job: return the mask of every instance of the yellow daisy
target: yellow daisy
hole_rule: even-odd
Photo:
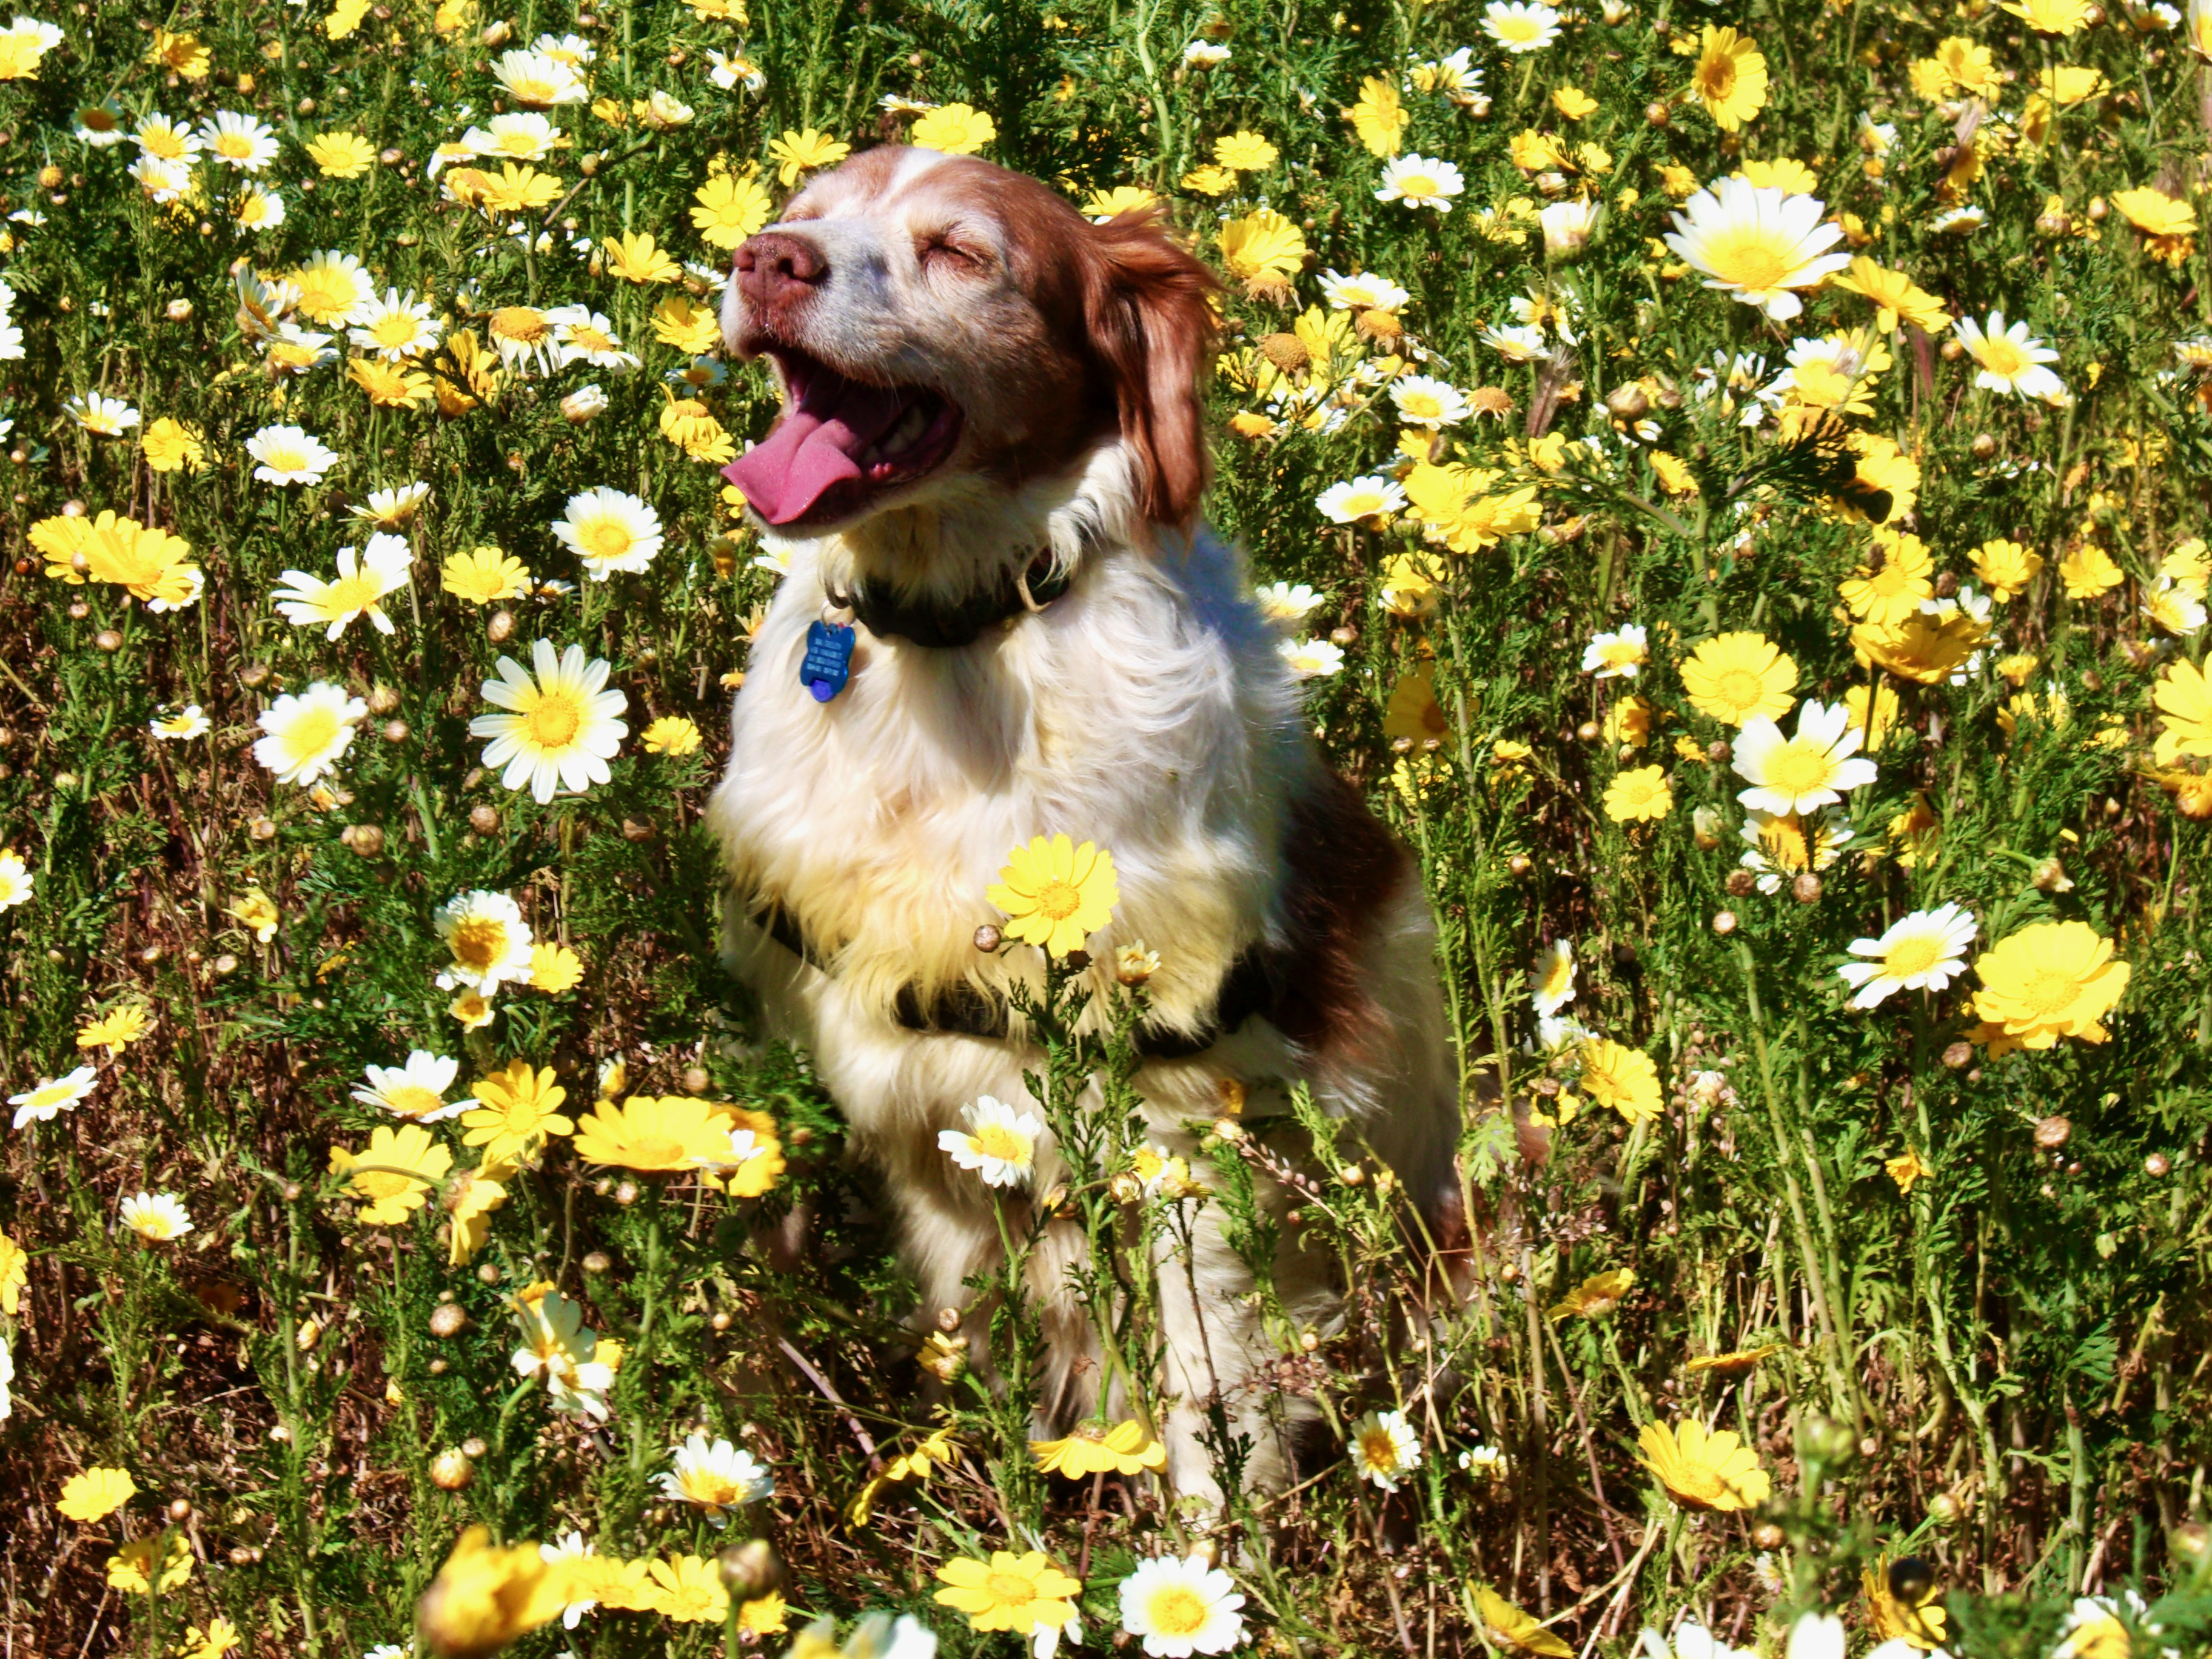
[[[1080,948],[1090,934],[1106,926],[1120,897],[1112,855],[1087,842],[1076,848],[1066,834],[1039,837],[1012,850],[999,882],[987,890],[988,901],[1009,914],[1009,935],[1041,946],[1054,957],[1064,957]]]

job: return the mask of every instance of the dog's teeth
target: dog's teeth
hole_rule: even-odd
[[[900,420],[884,441],[883,447],[886,454],[896,455],[912,447],[927,428],[927,419],[919,404],[908,407]]]

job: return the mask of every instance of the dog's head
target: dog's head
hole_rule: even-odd
[[[1179,527],[1193,519],[1208,475],[1196,383],[1212,325],[1213,276],[1145,214],[1094,226],[1040,182],[976,159],[889,146],[866,152],[812,182],[787,204],[781,219],[738,247],[722,314],[726,342],[738,357],[769,356],[781,382],[785,409],[771,434],[726,471],[768,524],[805,534],[850,525],[890,509],[993,488],[1010,492],[1078,467],[1097,446],[1118,435],[1129,449],[1146,516]]]

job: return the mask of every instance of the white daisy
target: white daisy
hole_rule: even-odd
[[[1319,604],[1322,597],[1309,585],[1276,581],[1256,589],[1255,598],[1267,620],[1279,626],[1295,626]]]
[[[405,539],[382,532],[371,535],[363,549],[342,548],[337,555],[337,578],[328,580],[294,568],[284,571],[272,597],[279,613],[295,626],[327,625],[326,640],[337,640],[355,619],[366,617],[378,631],[390,636],[397,629],[380,605],[384,597],[409,585],[414,556]]]
[[[1225,45],[1206,40],[1194,40],[1187,46],[1183,52],[1183,62],[1200,69],[1217,67],[1231,60],[1232,49]]]
[[[140,423],[140,412],[127,403],[94,392],[67,400],[63,410],[82,428],[100,436],[116,436]]]
[[[2169,576],[2160,576],[2155,587],[2148,592],[2141,605],[2142,615],[2159,628],[2179,637],[2186,637],[2204,627],[2209,617],[2205,604]]]
[[[260,343],[265,363],[273,374],[288,376],[305,374],[314,368],[336,361],[338,354],[332,345],[334,336],[305,328],[295,321],[287,320]]]
[[[278,155],[279,147],[273,130],[248,114],[222,110],[201,123],[198,134],[210,159],[249,173],[257,173],[269,166]]]
[[[149,1242],[171,1242],[195,1230],[183,1201],[173,1194],[141,1192],[121,1200],[118,1214],[119,1223]]]
[[[1191,1656],[1225,1654],[1243,1643],[1244,1632],[1240,1610],[1246,1601],[1228,1573],[1210,1565],[1202,1555],[1186,1559],[1159,1557],[1143,1560],[1119,1585],[1118,1596],[1122,1628],[1142,1641],[1144,1652],[1153,1659],[1191,1659]]]
[[[1740,831],[1749,849],[1740,859],[1741,866],[1755,872],[1759,891],[1770,896],[1779,892],[1785,879],[1807,872],[1817,873],[1832,866],[1852,840],[1856,830],[1847,819],[1772,813],[1753,809]]]
[[[252,475],[257,479],[280,485],[318,483],[339,459],[337,453],[295,424],[264,426],[245,445],[249,456],[258,463]]]
[[[758,93],[765,88],[766,76],[761,68],[741,52],[727,54],[709,49],[707,55],[710,65],[709,77],[714,85],[725,90],[733,90],[741,86],[749,92]]]
[[[120,143],[128,136],[125,130],[121,108],[113,98],[110,98],[97,105],[85,106],[78,109],[74,137],[91,149],[106,149]]]
[[[607,317],[579,305],[550,313],[556,320],[555,342],[561,367],[580,362],[599,368],[625,373],[639,367],[639,357],[623,349]]]
[[[532,44],[531,50],[579,69],[595,61],[598,55],[596,49],[586,39],[575,33],[556,36],[550,33],[541,33]]]
[[[1481,97],[1484,83],[1482,70],[1472,64],[1472,48],[1462,46],[1440,59],[1413,64],[1410,74],[1417,89],[1439,93],[1455,104],[1468,108],[1481,104],[1476,113],[1486,113],[1487,101]]]
[[[281,226],[286,218],[286,206],[281,195],[256,185],[250,185],[240,193],[234,206],[234,218],[241,228],[251,231],[271,229]]]
[[[511,99],[526,107],[540,109],[585,102],[589,95],[586,83],[573,64],[544,52],[512,49],[501,54],[490,71]]]
[[[584,1413],[604,1422],[608,1414],[605,1395],[615,1380],[612,1366],[597,1358],[598,1334],[583,1326],[581,1307],[558,1293],[549,1290],[542,1295],[517,1299],[514,1308],[522,1334],[522,1345],[511,1358],[516,1371],[526,1377],[544,1380],[550,1403],[557,1411]]]
[[[2047,365],[2058,361],[2059,354],[2030,335],[2025,320],[2007,326],[2002,310],[1990,313],[1985,328],[1969,316],[1956,320],[1953,334],[1978,366],[1974,386],[2013,396],[2047,400],[2062,399],[2066,393],[2063,381]]]
[[[1900,919],[1877,939],[1855,940],[1848,948],[1851,954],[1872,960],[1846,963],[1838,969],[1840,977],[1857,989],[1849,1006],[1861,1009],[1873,1009],[1894,990],[1942,990],[1965,969],[1964,951],[1977,935],[1976,923],[1956,902],[1948,902],[1932,911],[1915,911]]]
[[[534,110],[495,115],[483,126],[471,125],[459,142],[477,157],[530,163],[544,160],[561,146],[561,133],[549,117]]]
[[[1575,196],[1545,206],[1538,215],[1547,253],[1555,259],[1572,258],[1588,245],[1594,230],[1600,205],[1594,200]]]
[[[1324,299],[1334,308],[1352,311],[1378,310],[1394,313],[1405,306],[1411,297],[1407,290],[1388,279],[1370,273],[1346,276],[1331,269],[1322,275],[1320,284]]]
[[[421,481],[411,481],[404,485],[372,489],[365,503],[350,504],[347,510],[351,516],[367,520],[385,531],[397,531],[410,522],[428,496],[431,486]]]
[[[1310,638],[1303,640],[1285,640],[1279,641],[1278,651],[1295,680],[1301,681],[1334,675],[1341,671],[1344,659],[1343,648],[1326,638]]]
[[[1528,976],[1532,1002],[1540,1017],[1553,1017],[1574,998],[1577,968],[1571,939],[1560,939],[1542,949]]]
[[[1627,624],[1615,632],[1595,634],[1586,647],[1582,660],[1582,669],[1599,678],[1635,678],[1648,658],[1646,629],[1640,625]]]
[[[500,678],[482,684],[484,698],[507,712],[474,717],[469,735],[492,738],[482,756],[486,768],[506,768],[502,781],[512,791],[529,786],[539,805],[550,803],[557,787],[575,791],[611,780],[610,761],[629,728],[619,717],[627,707],[623,692],[604,690],[611,665],[604,659],[589,659],[581,647],[573,645],[561,656],[550,642],[541,639],[533,644],[534,677],[510,657],[501,656],[496,665]]]
[[[578,554],[592,580],[603,580],[616,572],[644,572],[663,545],[662,525],[654,509],[634,495],[604,485],[569,497],[562,519],[550,526],[555,537]]]
[[[1758,307],[1776,321],[1797,316],[1803,308],[1796,290],[1819,289],[1832,273],[1849,265],[1850,253],[1827,252],[1844,234],[1841,226],[1825,218],[1825,203],[1813,196],[1753,185],[1733,174],[1692,195],[1673,217],[1674,229],[1662,239],[1674,253],[1708,277],[1705,285]]]
[[[97,1079],[94,1067],[82,1065],[59,1079],[43,1079],[34,1088],[7,1098],[7,1103],[17,1108],[12,1127],[21,1130],[29,1121],[49,1121],[64,1110],[72,1110],[93,1092]]]
[[[577,1531],[571,1529],[554,1543],[540,1543],[538,1547],[542,1559],[556,1567],[557,1572],[565,1572],[565,1563],[595,1555],[597,1551]],[[582,1617],[595,1609],[599,1604],[595,1599],[587,1598],[568,1601],[563,1607],[562,1616],[563,1629],[573,1631],[577,1627]]]
[[[1344,525],[1402,511],[1407,503],[1404,490],[1396,480],[1382,475],[1368,475],[1331,485],[1316,498],[1316,507],[1333,522]]]
[[[772,1474],[747,1451],[720,1437],[710,1444],[696,1432],[674,1449],[672,1468],[658,1476],[663,1495],[669,1501],[699,1504],[710,1524],[719,1529],[727,1525],[729,1510],[768,1498],[775,1490]]]
[[[198,703],[191,703],[175,714],[159,715],[149,723],[149,729],[155,738],[164,741],[173,741],[194,738],[205,735],[211,728],[212,724]]]
[[[164,206],[179,201],[193,188],[193,171],[188,163],[142,154],[126,171],[152,202]]]
[[[202,152],[202,140],[187,125],[157,112],[144,117],[132,131],[131,137],[142,155],[172,162],[187,162]]]
[[[968,1131],[948,1129],[939,1133],[938,1145],[959,1168],[977,1171],[986,1184],[994,1187],[1025,1186],[1033,1176],[1037,1142],[1044,1132],[1042,1121],[1027,1111],[1020,1112],[986,1094],[961,1109]]]
[[[1559,39],[1561,13],[1538,0],[1494,0],[1486,9],[1480,24],[1486,33],[1509,52],[1518,54],[1547,47]]]
[[[1355,1473],[1386,1492],[1396,1492],[1399,1481],[1421,1462],[1422,1450],[1419,1438],[1402,1411],[1370,1411],[1354,1425],[1350,1450]]]
[[[1686,1620],[1674,1631],[1671,1642],[1647,1626],[1641,1632],[1636,1649],[1644,1659],[1758,1659],[1754,1650],[1735,1650],[1714,1636],[1705,1626],[1693,1620]]]
[[[300,693],[283,695],[256,722],[266,735],[256,741],[252,750],[254,759],[283,782],[310,786],[331,769],[348,750],[359,723],[368,716],[367,703],[339,685],[315,681]]]
[[[1751,786],[1739,793],[1739,799],[1747,807],[1778,815],[1795,815],[1839,801],[1844,794],[1874,781],[1878,770],[1873,760],[1857,755],[1863,734],[1850,724],[1849,710],[1842,702],[1827,706],[1808,700],[1800,707],[1796,735],[1785,739],[1771,716],[1755,714],[1741,728],[1734,744],[1733,769]]]
[[[1465,394],[1446,381],[1430,376],[1404,375],[1392,383],[1389,394],[1402,422],[1431,429],[1455,426],[1468,417],[1471,409]]]
[[[489,999],[506,983],[528,984],[533,933],[515,902],[504,893],[478,889],[461,894],[434,912],[434,926],[453,958],[435,981],[441,989],[471,988]]]
[[[1453,199],[1464,192],[1464,179],[1459,168],[1449,161],[1411,155],[1391,158],[1384,163],[1380,185],[1375,193],[1376,200],[1387,203],[1401,201],[1411,209],[1431,208],[1439,213],[1449,213]]]
[[[402,1066],[366,1066],[367,1086],[352,1089],[351,1098],[410,1121],[427,1123],[449,1119],[478,1104],[472,1097],[447,1103],[443,1092],[452,1086],[459,1069],[458,1060],[414,1048]]]
[[[34,880],[21,854],[12,848],[0,848],[0,912],[10,909],[27,902],[34,894]]]
[[[1486,325],[1479,331],[1480,339],[1511,362],[1528,362],[1546,356],[1550,349],[1541,326],[1531,325]]]
[[[399,361],[422,356],[434,349],[441,337],[441,327],[429,304],[416,301],[411,289],[403,297],[396,289],[387,289],[382,299],[366,300],[355,313],[356,320],[348,331],[348,339],[355,345],[386,361]]]

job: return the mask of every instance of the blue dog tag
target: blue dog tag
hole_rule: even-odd
[[[799,677],[817,702],[827,703],[845,689],[849,678],[849,663],[854,643],[854,629],[850,625],[838,625],[817,620],[810,625]]]

